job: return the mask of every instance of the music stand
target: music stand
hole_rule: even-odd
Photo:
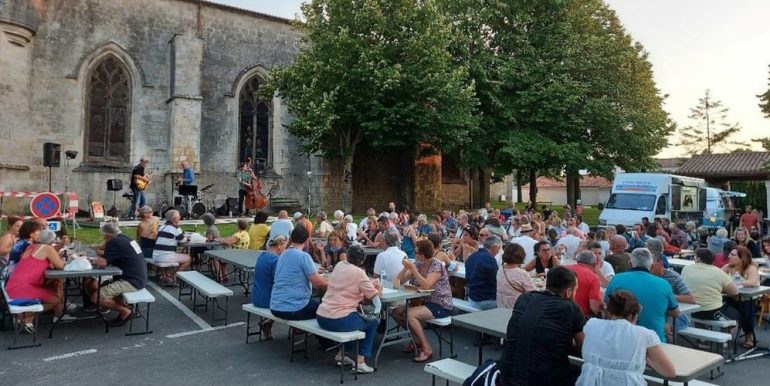
[[[197,195],[198,189],[197,185],[180,185],[178,191],[180,195],[185,196],[195,196]]]

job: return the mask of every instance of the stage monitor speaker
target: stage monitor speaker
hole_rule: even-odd
[[[60,167],[61,163],[61,145],[57,143],[44,142],[43,166],[48,167]]]
[[[107,182],[107,190],[110,191],[119,191],[123,189],[122,183],[122,179],[108,179]]]

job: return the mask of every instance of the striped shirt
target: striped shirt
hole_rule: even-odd
[[[167,223],[159,228],[157,237],[153,253],[153,259],[159,259],[176,253],[176,249],[178,242],[184,240],[184,235],[181,229],[174,225],[169,223]]]

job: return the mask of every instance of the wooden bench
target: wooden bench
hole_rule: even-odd
[[[331,340],[340,344],[340,356],[344,358],[344,343],[351,342],[355,342],[355,353],[358,354],[358,349],[359,341],[365,338],[365,333],[361,331],[343,332],[336,332],[323,329],[318,324],[316,319],[311,319],[295,321],[291,320],[286,320],[275,316],[269,309],[256,307],[252,304],[243,304],[242,308],[247,314],[247,331],[246,342],[248,343],[249,336],[260,334],[260,342],[261,340],[261,329],[265,318],[288,325],[292,329],[302,331],[305,335],[301,341],[296,342],[296,334],[290,332],[292,347],[291,360],[293,363],[294,354],[300,352],[304,352],[304,358],[307,359],[307,335],[308,333]],[[259,315],[258,331],[252,333],[250,319],[251,314]],[[344,366],[340,366],[340,384],[344,384]],[[357,360],[354,369],[355,378],[357,381]],[[294,349],[298,345],[305,346],[300,350]]]
[[[194,271],[183,271],[177,273],[176,276],[180,283],[179,293],[178,297],[180,301],[182,296],[187,296],[192,298],[192,308],[194,312],[196,307],[204,307],[208,312],[208,303],[209,299],[213,299],[213,306],[211,316],[211,321],[212,325],[216,320],[224,320],[224,324],[227,325],[228,313],[229,297],[233,295],[233,291],[198,272]],[[198,305],[197,300],[198,294],[205,298],[205,303]],[[224,312],[224,318],[216,318],[216,310],[220,310]],[[220,307],[218,299],[225,296],[225,304],[224,308]],[[190,292],[184,292],[185,283],[190,287]]]
[[[129,331],[125,335],[127,336],[148,334],[153,332],[149,328],[150,307],[150,303],[156,302],[154,296],[145,288],[138,291],[125,293],[121,294],[126,304],[128,304],[131,309],[131,318],[129,321]],[[145,330],[143,331],[134,333],[132,329],[133,319],[142,317],[145,321]],[[142,314],[139,307],[142,303],[146,304],[146,310],[144,314]]]
[[[148,265],[148,275],[152,267],[155,271],[155,278],[158,279],[160,274],[161,269],[166,268],[172,268],[176,269],[179,264],[174,262],[166,262],[166,263],[154,261],[152,258],[143,258]]]
[[[7,305],[8,311],[12,316],[12,321],[14,328],[13,344],[7,348],[10,349],[17,349],[33,347],[37,347],[41,345],[41,343],[37,342],[38,324],[39,315],[43,312],[44,309],[42,304],[38,304],[26,306],[20,306],[9,304],[14,300],[10,298],[5,289],[5,282],[0,282],[0,287],[2,287],[2,291]],[[20,315],[24,313],[31,313],[29,312],[35,313],[34,323],[33,343],[28,345],[17,345],[18,337],[21,331],[20,320]]]
[[[471,301],[455,298],[452,299],[453,305],[455,309],[458,309],[467,313],[471,313],[480,311],[482,310],[474,306],[469,302]]]
[[[424,371],[432,375],[432,385],[436,385],[436,377],[442,378],[446,380],[446,386],[451,382],[461,384],[469,377],[472,375],[476,368],[477,367],[454,359],[448,358],[425,364]]]
[[[450,350],[450,358],[454,358],[453,343],[453,329],[452,320],[451,316],[447,316],[449,317],[428,320],[427,322],[436,335],[439,341],[439,357],[443,357],[443,343],[449,344]],[[444,338],[442,328],[448,326],[450,330],[450,334],[449,339]]]

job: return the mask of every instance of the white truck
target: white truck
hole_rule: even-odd
[[[693,221],[698,225],[702,224],[707,202],[706,191],[706,184],[703,179],[666,174],[652,173],[621,173],[616,176],[610,196],[599,217],[599,226],[606,226],[620,225],[631,226],[640,222],[642,218],[647,217],[651,222],[655,218],[669,218],[672,222],[683,221]]]

